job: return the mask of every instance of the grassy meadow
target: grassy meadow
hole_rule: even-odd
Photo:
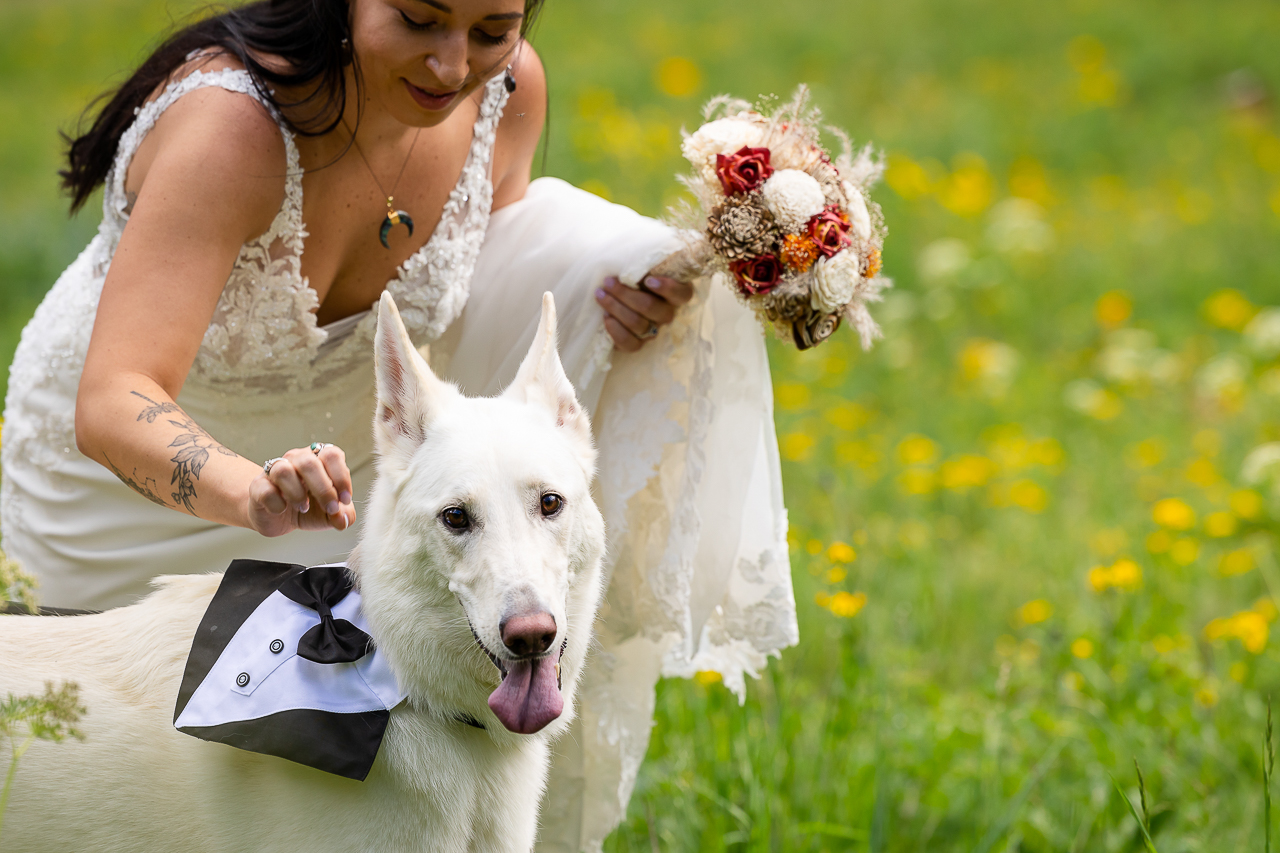
[[[1280,303],[1280,7],[1264,0],[1027,3],[1001,0],[806,3],[550,0],[534,35],[552,84],[546,171],[655,216],[677,197],[679,128],[697,126],[701,103],[716,93],[786,95],[806,81],[831,122],[885,151],[889,168],[878,199],[889,227],[884,266],[897,285],[878,312],[887,338],[865,354],[847,329],[813,352],[771,348],[802,640],[752,684],[744,707],[711,676],[660,685],[656,726],[628,819],[605,846],[608,851],[1138,851],[1143,835],[1111,778],[1139,805],[1135,759],[1142,767],[1152,843],[1160,852],[1264,850],[1263,742],[1269,697],[1280,688],[1280,642],[1271,642],[1279,595],[1280,445]],[[5,365],[36,302],[97,227],[96,207],[68,222],[56,190],[58,136],[93,95],[122,76],[169,21],[195,7],[179,0],[9,0],[0,6],[0,356]]]

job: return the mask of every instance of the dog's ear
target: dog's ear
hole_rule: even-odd
[[[577,437],[589,444],[591,440],[590,422],[586,412],[577,400],[575,390],[566,375],[557,350],[556,312],[553,295],[547,291],[543,296],[541,318],[531,346],[513,382],[503,395],[527,402],[546,406],[555,417],[558,426],[568,429]]]
[[[375,419],[375,443],[380,457],[393,456],[405,464],[423,442],[428,423],[457,391],[436,377],[411,342],[391,294],[384,292],[381,296],[375,342],[375,365],[377,400]]]

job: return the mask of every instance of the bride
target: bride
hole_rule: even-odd
[[[5,407],[0,516],[6,552],[39,578],[45,605],[104,609],[133,602],[158,574],[217,571],[241,556],[311,565],[345,557],[354,542],[359,506],[372,477],[372,306],[384,289],[393,293],[415,343],[429,347],[433,366],[471,394],[495,393],[511,380],[536,326],[541,292],[552,290],[562,317],[562,360],[592,418],[600,454],[597,498],[608,524],[610,583],[573,733],[560,743],[543,811],[540,850],[595,849],[622,817],[647,744],[657,678],[715,670],[735,692],[796,635],[767,364],[760,329],[726,289],[681,273],[671,259],[683,244],[669,228],[547,177],[530,183],[531,162],[545,119],[545,81],[539,59],[522,37],[542,0],[263,0],[196,23],[170,37],[109,100],[88,132],[73,141],[63,178],[76,208],[103,185],[105,210],[98,235],[58,280],[27,326],[14,359]]]

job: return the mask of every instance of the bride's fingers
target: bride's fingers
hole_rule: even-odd
[[[672,305],[679,306],[686,304],[693,298],[693,285],[672,278],[653,276],[649,276],[644,279],[644,287],[650,292],[662,298]]]
[[[644,343],[613,317],[606,314],[604,321],[604,325],[614,342],[617,348],[626,352],[634,352],[640,349]]]
[[[306,490],[308,499],[314,498],[316,506],[324,516],[337,516],[340,511],[338,492],[327,468],[316,453],[307,448],[290,451],[285,457],[293,464]]]
[[[299,475],[290,456],[291,452],[272,466],[268,477],[292,507],[300,513],[308,512],[309,504],[306,487]]]
[[[597,300],[607,314],[615,320],[634,336],[643,340],[647,335],[652,323],[648,318],[644,317],[614,296],[602,289],[597,291]]]
[[[605,293],[624,305],[641,319],[639,327],[633,326],[626,317],[610,311],[637,334],[643,334],[648,328],[648,321],[661,325],[669,324],[674,318],[675,308],[663,298],[650,292],[629,287],[620,283],[615,279],[607,279],[604,289]]]

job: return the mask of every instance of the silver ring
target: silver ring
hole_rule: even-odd
[[[643,340],[651,339],[657,335],[659,331],[659,325],[649,320],[649,325],[645,332],[639,337]]]
[[[332,446],[328,443],[320,442],[312,442],[309,449],[318,456],[323,449]]]
[[[283,457],[275,457],[268,460],[262,466],[264,473],[269,476],[271,470],[274,465],[279,462],[282,461]]]

